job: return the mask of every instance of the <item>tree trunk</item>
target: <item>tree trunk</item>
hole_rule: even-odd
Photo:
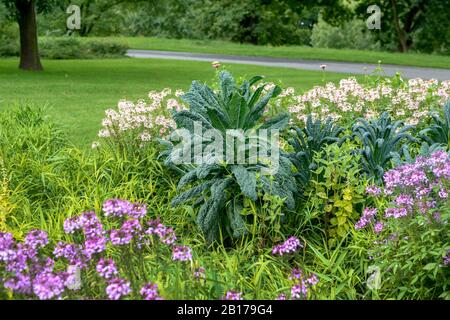
[[[407,36],[404,30],[404,29],[401,28],[399,19],[397,11],[397,5],[396,0],[391,0],[392,8],[394,23],[396,30],[399,43],[399,50],[402,52],[407,52],[409,48],[409,46],[407,43]]]
[[[36,17],[36,0],[16,0],[16,6],[18,13],[18,20],[20,31],[20,63],[19,68],[25,70],[33,70],[38,71],[43,70],[40,60],[38,49],[38,47]]]

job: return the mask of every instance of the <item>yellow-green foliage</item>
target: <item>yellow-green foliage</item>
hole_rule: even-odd
[[[8,179],[6,171],[3,164],[3,160],[4,159],[0,158],[0,169],[1,173],[0,190],[0,231],[10,231],[7,225],[7,220],[14,208],[14,205],[10,201],[10,191],[8,187]]]
[[[316,155],[315,160],[318,165],[318,169],[313,172],[309,197],[312,210],[316,211],[316,215],[322,217],[327,227],[327,232],[329,237],[328,241],[330,246],[335,246],[338,241],[346,236],[354,221],[360,216],[361,208],[358,206],[364,201],[364,186],[359,175],[358,158],[350,151],[354,150],[354,144],[351,142],[346,142],[340,147],[335,144],[327,146],[324,150]]]

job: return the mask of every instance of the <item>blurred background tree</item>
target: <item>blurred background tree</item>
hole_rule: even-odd
[[[17,4],[24,3],[35,3],[38,15],[37,28],[39,35],[52,35],[59,36],[67,34],[66,25],[67,14],[65,10],[69,4],[78,4],[81,9],[82,28],[73,34],[80,36],[146,36],[167,38],[208,40],[213,39],[261,45],[299,45],[319,47],[393,51],[450,54],[450,0],[376,0],[382,11],[381,30],[369,30],[365,24],[368,17],[367,7],[375,3],[371,0],[179,0],[0,0],[7,8],[8,17],[14,16],[18,23]],[[14,51],[13,27],[2,21],[2,16],[0,12],[0,34],[3,44],[0,53]],[[31,65],[39,69],[39,65],[32,36],[24,36],[24,47],[29,46],[31,55],[24,58],[24,66]],[[24,30],[22,34],[33,34]]]
[[[375,3],[380,7],[382,13],[381,24],[381,31],[375,34],[383,45],[387,47],[394,42],[399,52],[406,52],[412,50],[425,52],[450,53],[450,0],[379,0]],[[375,2],[373,0],[358,0],[355,12],[360,18],[367,17],[367,7]]]

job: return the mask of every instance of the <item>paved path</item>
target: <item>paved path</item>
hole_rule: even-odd
[[[363,74],[371,72],[376,68],[375,64],[342,62],[319,60],[295,60],[283,58],[256,57],[246,56],[239,56],[216,54],[193,53],[187,52],[175,52],[147,50],[128,50],[127,56],[141,58],[151,58],[198,61],[209,61],[207,62],[217,61],[229,63],[257,65],[319,71],[321,64],[327,64],[326,68],[327,72],[332,72],[356,74]],[[426,79],[450,80],[450,69],[444,69],[392,65],[384,65],[383,63],[382,67],[387,76],[393,76],[396,72],[400,72],[403,78],[414,78],[418,77]]]

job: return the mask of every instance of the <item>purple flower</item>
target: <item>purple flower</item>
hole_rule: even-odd
[[[401,194],[396,202],[399,205],[413,206],[411,194],[415,196],[419,199],[430,196],[433,190],[433,186],[440,185],[440,178],[448,179],[448,175],[450,172],[450,159],[445,152],[438,151],[432,154],[430,158],[417,157],[414,163],[400,166],[385,173],[384,178],[386,188],[385,193],[387,194],[391,194],[398,189],[402,191],[407,191],[410,195]],[[441,190],[441,196],[445,196],[445,190]],[[407,197],[404,199],[401,197]]]
[[[17,272],[15,273],[21,272],[27,268],[27,260],[29,256],[30,251],[23,247],[23,245],[19,244],[18,244],[16,250],[9,250],[5,259],[8,262],[6,266],[6,270],[10,272]]]
[[[226,300],[243,300],[242,295],[242,294],[243,293],[231,290],[229,291],[228,291],[223,299]]]
[[[149,220],[147,223],[149,226],[145,233],[149,235],[157,234],[157,229],[164,227],[165,226],[161,223],[159,218],[154,220]]]
[[[128,201],[119,199],[112,199],[105,201],[103,205],[103,211],[106,217],[107,216],[113,216],[117,217],[130,216],[130,215],[133,211],[133,204]]]
[[[367,186],[366,189],[366,193],[370,195],[377,196],[381,194],[381,189],[378,187],[374,185],[370,185],[372,186]]]
[[[425,197],[429,196],[429,195],[432,190],[432,188],[428,187],[421,186],[417,186],[415,189],[416,198],[421,199]]]
[[[108,281],[108,285],[106,288],[106,292],[110,300],[118,300],[123,296],[125,296],[131,293],[130,283],[123,279],[119,278],[115,278],[113,279]]]
[[[414,205],[414,199],[409,195],[404,194],[400,194],[400,195],[396,197],[395,202],[398,206],[402,206],[404,205],[408,207],[410,207]]]
[[[363,212],[363,214],[360,219],[355,225],[355,229],[361,229],[368,225],[372,220],[376,214],[377,213],[377,209],[375,208],[365,208]]]
[[[105,201],[103,205],[103,210],[104,214],[106,217],[111,216],[122,217],[128,214],[129,211],[131,206],[131,203],[125,200],[117,199],[112,199]]]
[[[85,234],[86,239],[93,238],[103,237],[104,233],[105,235],[102,224],[99,222],[95,224],[93,224],[87,225],[87,226],[83,228],[84,236]]]
[[[69,264],[74,265],[80,266],[81,267],[83,265],[81,257],[81,246],[76,244],[71,244],[60,242],[59,241],[53,252],[54,256],[58,258],[64,258],[68,260]]]
[[[113,260],[111,259],[107,259],[101,258],[97,264],[96,269],[97,273],[102,277],[106,279],[111,279],[114,275],[118,275],[118,271],[116,266]]]
[[[129,244],[131,241],[133,237],[133,234],[130,233],[129,230],[126,230],[120,229],[118,230],[111,230],[110,233],[110,240],[113,245],[122,245]]]
[[[301,283],[294,285],[291,289],[291,298],[294,299],[299,299],[303,298],[307,296],[308,290],[307,286],[302,280]]]
[[[277,254],[281,256],[285,254],[294,253],[300,249],[301,248],[303,248],[303,246],[298,238],[291,236],[284,243],[280,245],[275,246],[272,250],[273,255]]]
[[[48,237],[47,233],[41,230],[34,230],[30,232],[29,232],[25,238],[24,242],[27,247],[34,249],[38,249],[43,247],[47,245],[48,243]]]
[[[145,233],[151,235],[155,234],[159,237],[161,242],[167,245],[171,245],[175,242],[177,238],[175,234],[175,233],[171,227],[167,227],[162,224],[159,219],[155,219],[157,220],[152,220],[148,222],[149,227],[146,231]]]
[[[295,268],[291,271],[291,275],[289,277],[290,280],[300,279],[302,277],[303,273],[301,269]]]
[[[8,233],[0,232],[0,251],[11,249],[15,242],[14,243],[14,239],[11,233]]]
[[[197,268],[194,272],[194,278],[197,279],[205,279],[206,277],[206,271],[204,267],[201,267]]]
[[[141,288],[140,293],[144,300],[163,300],[162,297],[158,296],[158,288],[157,284],[148,283]]]
[[[74,218],[69,218],[65,220],[64,225],[64,229],[65,233],[69,234],[73,234],[76,230],[80,230],[82,227],[82,225],[79,217],[72,217]]]
[[[142,231],[142,227],[138,219],[132,219],[124,222],[121,228],[122,231],[128,233],[132,235],[137,235]]]
[[[28,295],[32,293],[32,289],[31,278],[28,274],[17,273],[16,272],[15,277],[7,279],[4,283],[4,287],[17,293],[22,294],[26,294]]]
[[[314,274],[313,274],[305,281],[311,286],[312,286],[316,285],[319,281],[318,277]]]
[[[134,203],[132,206],[130,213],[129,211],[129,216],[133,218],[138,219],[143,218],[147,213],[147,207],[145,204]]]
[[[59,297],[63,292],[65,288],[63,279],[57,275],[50,273],[45,272],[38,274],[32,282],[34,294],[41,300],[46,300],[51,299],[55,297]]]
[[[157,229],[157,233],[160,238],[161,242],[167,245],[171,245],[175,242],[177,238],[173,229],[174,228],[169,227],[165,227],[158,230]]]
[[[287,300],[286,294],[282,294],[284,293],[280,294],[276,299],[277,300]]]
[[[191,248],[187,246],[173,246],[172,251],[172,260],[177,261],[191,261],[192,259],[192,255]]]
[[[385,217],[387,218],[391,217],[398,218],[406,216],[408,213],[406,209],[404,208],[387,208],[385,211]]]
[[[424,171],[418,170],[419,171],[412,172],[410,176],[404,182],[405,185],[410,186],[417,185],[420,183],[429,181]]]
[[[384,226],[382,222],[379,221],[375,223],[374,230],[375,233],[380,233],[383,229]]]
[[[80,217],[80,222],[82,226],[84,234],[87,239],[92,238],[99,238],[103,237],[104,233],[103,227],[100,221],[96,215],[95,212],[84,212]]]
[[[86,240],[84,246],[83,252],[87,259],[91,259],[92,255],[97,254],[95,253],[100,253],[106,250],[106,246],[107,240],[105,237],[94,237]]]
[[[436,203],[437,204],[435,200],[425,201],[421,200],[423,201],[418,201],[417,204],[420,212],[423,214],[427,213],[428,211],[429,210],[436,207]]]
[[[0,232],[0,261],[2,261],[7,262],[10,257],[14,254],[13,249],[13,247],[15,243],[13,237],[11,233],[6,233]]]
[[[450,262],[450,249],[446,251],[448,252],[447,253],[445,257],[443,258],[443,262],[444,266],[447,266]]]
[[[110,240],[113,245],[120,245],[129,244],[132,240],[134,236],[141,238],[142,227],[138,219],[132,219],[124,222],[120,229],[116,230],[110,230]]]
[[[49,273],[53,272],[55,262],[52,258],[48,257],[47,257],[38,263],[34,263],[29,269],[33,272],[44,272]]]
[[[441,213],[439,212],[434,212],[433,214],[433,218],[436,222],[440,222],[441,220]]]
[[[101,223],[100,222],[97,216],[94,211],[91,211],[87,212],[83,212],[79,218],[79,222],[83,228],[87,228],[92,226],[96,226]]]

